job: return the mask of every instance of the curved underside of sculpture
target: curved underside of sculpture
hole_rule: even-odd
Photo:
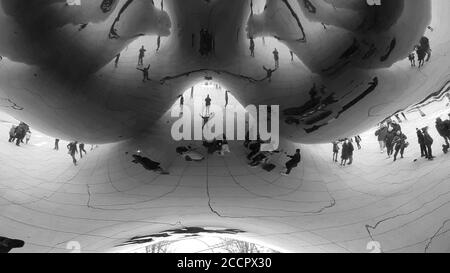
[[[410,137],[410,150],[417,149],[415,129],[426,125],[417,112],[426,108],[437,111],[429,101],[440,101],[448,91],[450,64],[449,0],[381,0],[381,5],[368,5],[366,0],[99,0],[0,0],[0,110],[43,133],[42,144],[24,148],[19,154],[14,146],[0,143],[0,235],[25,240],[25,247],[17,251],[56,252],[67,251],[67,242],[80,241],[84,251],[95,252],[132,251],[134,246],[148,243],[162,233],[190,229],[213,227],[239,238],[260,243],[283,252],[366,252],[368,242],[377,241],[385,252],[415,252],[448,251],[448,192],[448,158],[443,156],[432,162],[417,162],[413,152],[398,164],[387,163],[377,149],[373,128],[386,118],[402,111],[413,116],[404,128]],[[170,111],[179,96],[206,80],[216,82],[229,91],[240,105],[279,105],[280,149],[273,172],[248,167],[242,142],[230,142],[231,155],[223,157],[209,154],[203,162],[188,162],[176,155],[175,148],[181,144],[172,139]],[[352,168],[340,168],[332,163],[330,142],[359,134],[363,135],[365,150]],[[43,148],[55,138],[102,145],[75,168],[65,153],[52,153]],[[288,177],[280,176],[278,171],[285,163],[284,152],[290,153],[302,144],[302,164]],[[419,69],[411,66],[407,56],[422,45],[423,37],[430,41],[432,57]],[[164,166],[169,175],[161,175],[132,162],[137,151]],[[1,134],[7,136],[11,124],[5,118],[0,125]],[[147,49],[140,65],[138,56],[142,46]],[[148,80],[143,79],[143,69],[149,66]],[[274,48],[279,52],[279,65],[274,60]]]

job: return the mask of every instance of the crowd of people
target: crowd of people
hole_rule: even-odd
[[[31,136],[31,132],[29,127],[26,123],[22,122],[20,122],[20,124],[16,126],[17,125],[12,125],[12,126],[9,132],[9,142],[11,143],[15,143],[18,147],[22,143],[28,144],[30,140]]]
[[[400,158],[403,158],[405,150],[409,145],[407,136],[402,132],[400,124],[392,118],[380,124],[378,130],[376,130],[375,135],[378,139],[381,153],[387,152],[388,157],[389,159],[393,155],[395,162],[400,154]],[[426,126],[420,129],[416,128],[417,141],[420,147],[421,158],[422,157],[432,161],[434,159],[432,146],[434,142],[434,140],[429,132],[429,126]],[[450,146],[450,114],[448,119],[444,120],[440,118],[436,119],[435,127],[440,136],[444,139],[445,143],[442,147],[443,152],[447,153]]]

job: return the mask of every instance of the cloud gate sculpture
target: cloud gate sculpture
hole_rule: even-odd
[[[174,241],[197,236],[221,236],[253,244],[248,249],[281,252],[368,252],[373,249],[385,252],[448,252],[450,221],[450,177],[446,147],[450,129],[447,125],[450,97],[450,56],[449,0],[72,0],[0,0],[0,101],[2,142],[0,153],[0,236],[12,252],[69,252],[74,244],[85,252],[132,252],[153,249],[169,238]],[[228,129],[230,120],[244,128],[240,133],[216,134],[213,139],[203,139],[205,127]],[[183,130],[200,132],[200,138],[174,138],[174,128],[184,117]],[[339,165],[350,144],[344,139],[351,139],[350,165]],[[231,106],[238,114],[230,119],[222,117]],[[433,156],[426,143],[428,136],[434,139]],[[395,155],[388,159],[384,147],[387,142]],[[261,149],[261,142],[272,142],[279,137],[275,145]],[[53,150],[55,139],[60,139],[61,152]],[[331,159],[335,148],[339,150],[339,163]],[[87,154],[81,157],[80,143],[86,143]],[[269,141],[262,132],[270,128],[273,132]],[[20,124],[11,134],[12,141],[7,142],[11,126]],[[262,140],[252,133],[259,127]],[[248,115],[249,120],[239,119],[239,114]],[[393,131],[392,139],[386,142],[386,135]],[[439,116],[444,127],[434,123]]]

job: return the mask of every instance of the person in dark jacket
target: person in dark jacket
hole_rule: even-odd
[[[286,172],[281,172],[281,174],[285,176],[289,175],[291,171],[293,168],[298,166],[298,162],[299,164],[301,162],[301,158],[300,149],[296,149],[296,153],[293,155],[288,155],[289,158],[291,158],[290,160],[286,162],[285,167],[286,165]]]
[[[353,157],[354,147],[352,141],[348,141],[348,148],[347,146],[348,152],[348,161],[349,159],[348,165],[351,165],[353,162]]]
[[[377,135],[380,148],[380,152],[383,154],[386,147],[386,136],[388,132],[388,128],[384,125],[386,124],[381,124],[379,129],[375,132],[375,135],[376,137]]]
[[[436,119],[436,124],[435,126],[440,136],[442,136],[444,139],[447,147],[448,145],[449,147],[450,134],[449,129],[446,122],[445,124],[440,117]]]
[[[395,132],[392,128],[388,128],[385,140],[387,151],[388,158],[390,158],[393,153],[394,148],[393,141],[395,136]]]
[[[77,165],[77,161],[75,157],[75,154],[79,152],[78,151],[77,144],[78,144],[76,140],[75,142],[72,142],[67,145],[68,153],[72,158],[73,159],[73,163],[75,166]]]
[[[349,160],[351,155],[353,151],[351,151],[353,147],[353,145],[351,145],[349,140],[347,139],[345,139],[343,145],[342,144],[341,161],[341,166],[345,166],[347,162],[347,160]]]
[[[404,151],[406,147],[406,141],[407,137],[401,131],[397,131],[396,135],[393,140],[393,145],[395,148],[394,161],[398,160],[397,159],[398,154],[400,151],[401,158],[404,158]]]
[[[338,158],[339,148],[340,150],[338,143],[340,142],[336,141],[332,143],[333,145],[333,162],[338,162]]]
[[[420,144],[421,153],[421,157],[423,157],[428,158],[427,149],[425,143],[424,135],[420,129],[416,128],[416,130],[419,146]]]
[[[433,138],[429,135],[428,131],[428,127],[423,127],[422,130],[424,137],[424,143],[426,147],[427,151],[427,159],[429,160],[433,160],[434,158],[434,156],[432,154],[432,150]]]

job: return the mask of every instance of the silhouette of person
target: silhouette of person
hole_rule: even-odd
[[[265,78],[262,80],[268,79],[269,82],[271,82],[271,78],[273,73],[274,72],[278,69],[269,69],[264,66],[263,67],[264,71],[265,70],[267,74]]]
[[[143,72],[143,82],[147,81],[151,81],[150,77],[149,79],[149,74],[150,64],[145,68],[141,69],[139,68],[135,68],[138,70]]]
[[[291,62],[295,61],[294,60],[294,55],[293,51],[290,51],[291,58]]]
[[[54,150],[59,150],[59,142],[60,140],[59,139],[55,139],[54,148]]]
[[[73,164],[76,166],[77,165],[77,161],[75,157],[75,154],[78,153],[77,145],[77,141],[73,142],[72,142],[67,145],[68,152],[70,156],[71,156],[73,160]]]
[[[274,59],[275,63],[275,68],[278,68],[279,66],[279,53],[277,49],[275,48],[273,52]]]
[[[207,116],[209,114],[211,103],[211,99],[209,95],[209,93],[205,99],[206,113]]]
[[[289,159],[290,157],[291,159],[285,163],[286,171],[287,172],[281,172],[281,174],[285,176],[289,175],[291,171],[293,168],[298,166],[298,163],[300,163],[301,159],[300,149],[296,149],[296,153],[293,155],[288,155]]]
[[[229,102],[229,98],[228,93],[231,91],[226,91],[225,94],[225,106],[226,108]]]
[[[255,57],[255,51],[254,53],[255,47],[255,45],[253,37],[250,37],[250,48],[249,46],[250,51],[250,55],[251,57]]]
[[[156,52],[158,52],[160,48],[161,38],[161,36],[158,36],[157,41],[157,45]]]
[[[411,64],[411,67],[415,67],[416,66],[415,59],[415,53],[413,52],[411,52],[408,57],[409,60]]]
[[[118,66],[118,64],[121,54],[122,53],[120,53],[116,55],[115,58],[114,65],[115,63],[115,68],[119,67]]]
[[[80,143],[79,145],[79,149],[80,157],[81,159],[83,155],[83,151],[86,155],[87,153],[84,147],[85,147],[85,144],[84,143]]]
[[[143,45],[139,51],[138,64],[138,66],[142,66],[143,64],[143,60],[145,56],[146,49],[145,49]]]

